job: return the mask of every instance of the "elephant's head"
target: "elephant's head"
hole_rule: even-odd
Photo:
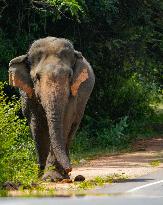
[[[47,121],[49,128],[49,132],[51,143],[52,148],[55,155],[58,161],[62,166],[67,173],[72,170],[71,168],[69,160],[65,150],[65,146],[63,136],[63,118],[66,106],[68,102],[69,97],[74,97],[78,94],[78,90],[82,82],[84,82],[88,77],[88,73],[87,68],[84,66],[82,54],[76,51],[75,51],[72,45],[68,40],[51,37],[46,38],[37,40],[32,45],[26,55],[20,56],[10,61],[9,67],[9,76],[10,84],[19,88],[26,92],[29,98],[33,98],[39,101],[45,111],[47,117]]]

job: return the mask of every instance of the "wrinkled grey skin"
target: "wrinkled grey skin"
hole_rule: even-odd
[[[9,65],[10,83],[12,85],[20,88],[22,103],[22,109],[23,113],[27,118],[31,131],[33,137],[36,143],[40,168],[45,170],[43,177],[44,181],[50,177],[51,181],[58,180],[65,178],[69,178],[69,173],[72,169],[70,164],[69,155],[69,145],[72,138],[77,130],[84,112],[86,104],[94,86],[95,78],[91,67],[84,57],[79,52],[75,51],[72,44],[68,41],[69,40],[51,37],[47,37],[36,41],[32,44],[27,54],[13,59],[11,60]],[[84,67],[85,70],[88,76],[80,83],[78,83],[77,89],[73,91],[73,85],[77,80]]]

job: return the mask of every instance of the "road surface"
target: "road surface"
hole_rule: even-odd
[[[159,197],[163,197],[163,169],[160,170],[151,174],[146,175],[135,179],[129,180],[125,182],[107,185],[102,188],[98,188],[90,192],[93,194],[104,194],[119,195],[124,194],[138,196],[142,196]]]
[[[151,174],[132,180],[125,182],[108,185],[102,188],[98,188],[92,191],[89,191],[87,196],[79,197],[66,197],[36,198],[0,198],[0,205],[56,205],[112,205],[118,204],[125,205],[163,205],[163,170],[161,170]]]

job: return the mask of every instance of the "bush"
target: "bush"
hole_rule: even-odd
[[[17,183],[19,182],[24,185],[28,185],[37,179],[38,170],[38,166],[36,162],[36,158],[34,146],[34,143],[29,134],[29,129],[26,124],[26,120],[17,118],[19,117],[15,114],[20,110],[20,102],[15,98],[12,99],[12,103],[11,101],[6,104],[7,97],[5,95],[3,90],[4,88],[4,84],[0,82],[0,186],[6,181],[13,181]]]
[[[142,118],[146,118],[150,117],[153,113],[153,108],[149,105],[159,102],[158,91],[158,89],[155,83],[150,82],[150,83],[144,79],[142,75],[137,73],[134,73],[130,78],[126,79],[121,78],[122,83],[119,83],[120,87],[118,88],[112,89],[112,96],[113,94],[115,95],[111,98],[113,99],[110,103],[110,110],[108,111],[111,118],[116,120],[117,119],[122,117],[126,115],[127,116],[131,119],[134,120],[141,120]]]
[[[85,120],[86,122],[87,120],[87,127],[86,125],[78,132],[76,137],[74,139],[72,144],[71,151],[72,156],[76,158],[76,156],[80,158],[84,155],[84,152],[87,156],[90,152],[90,154],[95,153],[99,151],[101,152],[102,150],[105,151],[118,150],[122,149],[127,148],[130,141],[130,137],[127,134],[127,129],[129,125],[127,116],[123,118],[120,119],[119,122],[113,124],[110,120],[106,120],[102,119],[99,121],[97,121],[87,116]]]
[[[6,38],[4,34],[1,30],[0,28],[0,81],[5,81],[7,78],[7,68],[9,60],[13,57],[11,56],[14,55],[14,51],[11,40],[7,39]]]

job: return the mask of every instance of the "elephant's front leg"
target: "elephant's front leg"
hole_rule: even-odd
[[[41,106],[37,101],[33,95],[33,98],[29,98],[25,92],[21,90],[20,89],[21,98],[22,110],[23,114],[27,119],[30,126],[31,133],[33,138],[35,142],[37,154],[38,161],[40,168],[41,171],[44,170],[44,169],[46,165],[46,161],[48,156],[50,144],[49,136],[48,132],[48,128],[46,119],[45,114]]]
[[[55,154],[54,154],[52,149],[50,146],[50,150],[46,161],[46,165],[42,179],[46,181],[46,180],[55,181],[60,181],[64,179],[69,179],[69,175],[65,172],[61,165],[60,165],[56,159]]]
[[[38,162],[40,167],[41,172],[42,171],[44,170],[46,165],[46,161],[48,156],[50,144],[50,142],[48,134],[48,129],[46,123],[46,122],[42,117],[41,119],[32,114],[30,122],[30,127],[32,135],[35,141],[36,149],[38,158]],[[39,119],[41,120],[38,120]]]

